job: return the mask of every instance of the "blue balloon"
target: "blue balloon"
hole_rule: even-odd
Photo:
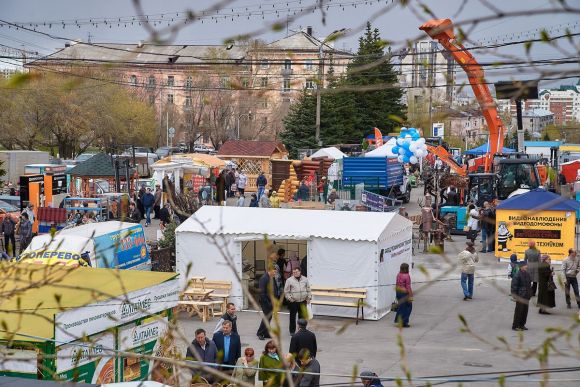
[[[402,145],[402,149],[403,148],[407,151],[409,148],[410,144],[408,142],[404,142]]]
[[[404,156],[403,157],[403,162],[408,163],[410,161],[410,157],[406,155]]]
[[[420,138],[420,134],[417,132],[415,132],[411,134],[413,140],[415,140],[415,141],[419,139]]]
[[[392,153],[398,155],[399,153],[399,146],[394,146],[392,149]]]

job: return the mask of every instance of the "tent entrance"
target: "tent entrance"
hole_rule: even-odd
[[[295,256],[302,262],[303,258],[307,256],[308,246],[308,240],[282,239],[270,239],[266,240],[262,239],[256,239],[240,241],[242,253],[242,277],[245,287],[243,304],[244,309],[252,308],[248,301],[246,289],[258,300],[259,292],[259,281],[261,277],[267,269],[267,260],[268,256],[276,254],[279,249],[284,249],[286,260]]]

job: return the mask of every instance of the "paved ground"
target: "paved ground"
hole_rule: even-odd
[[[549,316],[539,315],[536,307],[531,306],[527,326],[530,330],[521,335],[511,330],[514,305],[509,296],[509,282],[506,275],[506,263],[500,263],[490,254],[481,254],[481,262],[476,273],[476,284],[473,301],[464,301],[459,281],[459,270],[446,263],[446,258],[454,264],[456,255],[464,246],[465,238],[456,236],[453,242],[446,242],[444,256],[427,254],[415,256],[415,267],[411,274],[414,282],[415,296],[410,328],[401,331],[394,326],[392,313],[379,321],[366,321],[356,326],[351,324],[342,332],[338,331],[348,320],[318,317],[311,322],[310,327],[317,335],[320,350],[318,356],[324,376],[320,382],[329,385],[349,385],[349,378],[331,375],[347,375],[364,370],[372,370],[384,377],[403,377],[398,335],[402,338],[406,351],[408,365],[413,377],[420,377],[474,374],[483,381],[477,382],[465,382],[462,386],[498,386],[497,382],[485,381],[483,373],[519,370],[533,370],[541,367],[535,356],[525,361],[508,352],[497,338],[502,336],[508,345],[518,351],[539,346],[550,335],[545,331],[549,327],[570,327],[578,310],[566,310],[562,288],[556,291],[557,306]],[[258,340],[255,334],[260,319],[256,312],[240,312],[238,325],[244,347],[251,346],[258,352],[262,350],[265,342]],[[179,321],[182,329],[189,338],[193,340],[193,331],[200,327],[213,331],[217,319],[203,324],[198,318],[191,319],[181,313]],[[551,386],[580,386],[580,372],[552,374]],[[579,357],[571,358],[555,355],[551,352],[547,366],[553,368],[580,365]],[[508,386],[538,386],[539,375],[508,380]],[[474,332],[491,343],[484,343],[467,333],[462,333],[459,315],[463,315]],[[572,350],[570,344],[561,338],[552,342],[555,349],[570,354]],[[289,341],[287,331],[288,317],[282,315],[283,348],[287,349]],[[407,209],[411,215],[419,210],[416,201],[420,192],[416,191]],[[578,327],[575,328],[573,341],[578,352]],[[395,382],[386,382],[385,386],[394,386]],[[427,274],[421,272],[420,267],[425,267]],[[416,381],[415,387],[426,383]],[[459,385],[455,382],[447,385]]]

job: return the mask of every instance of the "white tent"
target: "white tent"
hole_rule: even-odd
[[[391,138],[385,143],[381,146],[367,153],[365,153],[365,157],[397,157],[391,152],[392,148],[396,145],[396,140],[395,138]]]
[[[339,160],[343,158],[347,156],[346,155],[336,147],[329,147],[325,148],[322,148],[317,151],[310,156],[310,158],[325,157],[334,158],[332,159]]]
[[[190,276],[204,276],[209,279],[232,281],[231,301],[241,308],[244,298],[241,284],[235,278],[241,277],[247,243],[263,243],[266,237],[269,241],[285,240],[303,244],[304,252],[308,257],[307,264],[309,283],[319,286],[367,288],[365,318],[378,320],[386,314],[395,298],[394,284],[401,262],[411,263],[412,223],[398,214],[346,211],[331,211],[204,206],[176,229],[177,268],[183,286]],[[355,308],[341,308],[321,306],[314,306],[314,315],[355,316]]]

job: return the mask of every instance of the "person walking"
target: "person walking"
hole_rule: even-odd
[[[484,253],[493,251],[492,242],[494,238],[495,226],[494,212],[489,202],[483,202],[483,209],[481,212],[481,220],[480,218],[482,241],[482,248],[480,252]]]
[[[479,229],[479,213],[476,208],[474,204],[470,204],[467,209],[468,216],[467,225],[468,229],[467,234],[467,239],[474,243],[478,233]]]
[[[247,176],[243,170],[240,170],[239,173],[237,181],[237,186],[238,192],[242,195],[246,194],[245,193],[245,189],[247,185],[247,180],[248,180]]]
[[[159,219],[159,214],[161,207],[162,192],[160,184],[157,184],[154,196],[154,205],[153,207],[155,219]]]
[[[310,195],[310,191],[308,186],[306,177],[304,178],[303,178],[297,191],[298,199],[298,200],[305,201],[309,200]]]
[[[142,200],[143,205],[145,210],[146,220],[145,227],[148,227],[151,223],[151,212],[153,208],[155,202],[155,198],[153,194],[151,193],[151,189],[147,187],[146,193],[143,195]]]
[[[243,193],[239,193],[239,192],[237,193],[238,197],[236,205],[238,207],[244,207],[245,205],[245,197]]]
[[[528,264],[528,272],[530,276],[532,283],[532,297],[536,296],[536,294],[538,283],[538,267],[540,259],[540,251],[536,247],[535,241],[529,241],[528,246],[529,247],[524,253],[524,259]]]
[[[313,358],[316,357],[317,351],[317,343],[316,336],[314,333],[307,329],[307,320],[301,318],[297,320],[298,326],[298,331],[291,337],[290,344],[288,352],[294,355],[300,362],[300,356],[298,356],[302,349],[306,349]]]
[[[256,185],[258,188],[257,195],[259,201],[263,195],[265,192],[265,188],[267,184],[267,180],[265,176],[263,171],[261,171],[256,181]]]
[[[250,203],[249,207],[259,207],[258,199],[257,198],[256,194],[252,194],[251,197]]]
[[[217,348],[214,342],[206,337],[206,333],[205,330],[200,328],[195,331],[195,339],[187,349],[186,358],[188,360],[199,361],[207,363],[216,363],[217,359]],[[199,377],[202,377],[211,384],[214,378],[212,374],[199,368],[200,369],[195,368],[193,374],[193,381],[200,381]]]
[[[283,369],[284,367],[282,359],[277,347],[273,340],[269,340],[266,344],[259,361],[259,366],[260,370],[258,374],[258,379],[263,382],[264,387],[270,387],[279,386],[283,378],[284,372],[269,371],[275,369]]]
[[[237,324],[236,305],[230,302],[226,306],[226,311],[221,317],[217,323],[214,330],[214,334],[221,330],[223,325],[223,321],[230,321],[232,324],[232,332],[238,334]]]
[[[296,384],[299,387],[320,387],[320,373],[321,369],[320,364],[318,361],[307,348],[302,348],[298,354],[298,360],[301,366],[301,374],[297,377]]]
[[[284,288],[284,293],[288,303],[290,318],[289,330],[291,335],[295,334],[296,326],[296,317],[298,313],[300,318],[306,318],[306,312],[307,304],[311,299],[312,296],[308,279],[304,276],[302,276],[300,268],[295,268],[293,271],[293,276],[286,281]]]
[[[159,211],[159,219],[161,228],[164,229],[171,221],[170,207],[170,203],[165,203],[161,209]]]
[[[474,243],[473,241],[466,242],[466,247],[463,251],[459,253],[458,257],[459,263],[462,271],[461,276],[461,285],[463,290],[464,296],[464,300],[471,300],[473,296],[475,265],[480,260],[475,250]]]
[[[262,276],[259,281],[259,288],[260,292],[259,299],[259,303],[265,318],[270,322],[272,317],[273,306],[272,299],[280,297],[280,293],[275,277],[276,270],[272,267],[264,274]],[[270,334],[264,321],[262,320],[258,329],[257,335],[260,340],[270,338]]]
[[[5,252],[10,256],[10,242],[12,247],[11,254],[12,257],[16,256],[15,230],[16,222],[10,215],[11,214],[6,213],[2,222],[0,225],[0,231],[4,236],[4,244]]]
[[[232,322],[228,320],[223,320],[221,331],[215,332],[212,339],[218,351],[218,363],[227,366],[234,366],[241,355],[241,343],[240,336],[236,333],[232,331]],[[231,375],[234,369],[231,367],[223,367],[219,367],[223,372]]]
[[[555,284],[553,280],[553,271],[551,264],[550,257],[544,254],[540,258],[540,262],[538,266],[538,293],[537,304],[539,307],[539,314],[552,314],[545,309],[556,307],[555,306]]]
[[[29,213],[23,212],[20,218],[19,227],[18,225],[20,240],[20,255],[24,251],[29,244],[33,236],[32,231],[32,224],[29,219],[28,214]]]
[[[253,348],[249,347],[244,350],[244,356],[240,357],[236,363],[236,367],[233,373],[233,377],[238,380],[251,385],[255,385],[256,374],[259,361],[254,357],[255,353]]]
[[[576,251],[573,249],[569,249],[569,254],[567,258],[562,262],[562,271],[565,276],[565,298],[568,309],[571,309],[570,287],[572,287],[575,297],[576,304],[580,309],[580,297],[579,292],[578,281],[577,276],[580,270],[580,260],[578,259]]]
[[[383,387],[382,383],[381,383],[380,379],[376,373],[371,371],[364,371],[360,373],[360,378],[362,383],[364,387]]]
[[[142,218],[142,215],[138,207],[132,202],[130,205],[129,217],[130,221],[136,223],[140,223]]]
[[[531,286],[531,279],[528,270],[528,263],[524,261],[519,263],[518,262],[519,269],[513,277],[511,283],[511,294],[516,303],[512,326],[512,330],[522,331],[527,329],[525,326],[527,319],[530,298],[532,293]]]
[[[409,319],[412,309],[413,294],[411,286],[411,280],[409,272],[409,265],[403,262],[400,266],[400,270],[396,277],[396,297],[398,305],[394,323],[398,324],[402,324],[402,327],[410,327],[409,323]]]

